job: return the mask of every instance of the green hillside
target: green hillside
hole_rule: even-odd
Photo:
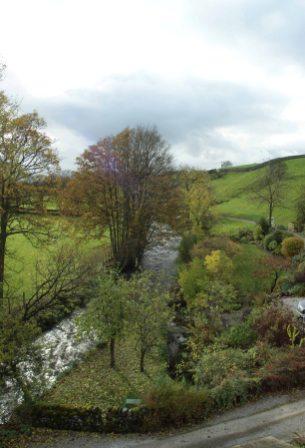
[[[267,216],[267,207],[253,200],[247,189],[265,168],[263,164],[240,169],[239,167],[222,171],[219,178],[214,178],[212,184],[219,204],[216,207],[217,212],[224,217],[233,217],[246,219],[256,221],[262,216]],[[288,174],[284,192],[285,200],[282,206],[276,209],[274,214],[276,223],[285,225],[295,220],[295,200],[299,194],[301,187],[305,185],[305,160],[304,156],[296,157],[286,158],[286,162]],[[212,174],[215,177],[215,170]]]

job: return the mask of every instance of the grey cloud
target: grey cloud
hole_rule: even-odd
[[[93,143],[103,136],[116,133],[127,126],[134,126],[138,124],[156,125],[171,145],[185,144],[190,155],[195,153],[209,151],[213,148],[234,149],[217,130],[223,127],[232,127],[245,132],[264,134],[272,132],[280,133],[284,130],[283,122],[277,115],[285,103],[284,99],[268,92],[243,87],[227,82],[206,82],[194,79],[184,83],[171,85],[161,80],[140,74],[134,77],[117,78],[106,91],[90,90],[70,91],[65,101],[61,98],[35,102],[35,107],[50,123],[59,125],[77,132],[85,139]],[[290,126],[286,123],[285,130]]]
[[[200,0],[195,0],[188,3],[188,20],[200,31],[220,42],[230,42],[245,48],[250,54],[255,53],[264,58],[268,54],[270,58],[264,60],[265,64],[283,64],[283,62],[305,65],[305,2],[298,0],[227,0],[208,0],[204,3]]]

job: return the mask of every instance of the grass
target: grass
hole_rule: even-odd
[[[254,200],[247,191],[247,187],[249,187],[262,172],[265,168],[261,168],[253,171],[241,172],[229,172],[222,177],[212,181],[217,200],[220,202],[216,207],[217,212],[224,217],[228,216],[256,221],[262,216],[267,216],[267,207]],[[295,212],[294,207],[295,201],[299,194],[302,186],[305,186],[305,158],[297,158],[286,161],[288,178],[285,184],[284,193],[284,202],[280,207],[276,208],[274,214],[276,223],[284,225],[294,221],[295,217]]]
[[[74,224],[71,219],[60,217],[52,217],[54,229],[54,235],[57,234],[57,240],[49,244],[35,244],[22,235],[15,235],[8,238],[7,247],[8,252],[6,258],[5,272],[8,283],[13,286],[15,290],[26,294],[32,291],[35,270],[35,266],[38,261],[46,261],[57,248],[65,244],[71,244],[78,248],[85,254],[92,250],[98,250],[104,248],[108,241],[107,235],[104,239],[93,238],[95,237],[85,238],[84,231],[75,230]]]
[[[213,228],[213,234],[218,235],[230,234],[234,233],[240,229],[244,229],[246,228],[253,229],[255,228],[255,224],[248,222],[239,220],[234,218],[229,218],[223,217],[218,220],[216,224]]]
[[[77,407],[98,407],[105,413],[110,407],[123,405],[127,396],[140,397],[155,380],[157,376],[165,372],[165,364],[157,354],[147,357],[146,366],[148,374],[139,373],[139,356],[137,352],[134,348],[132,337],[117,344],[116,358],[117,366],[116,370],[109,368],[109,354],[107,349],[96,349],[89,353],[86,359],[61,378],[54,387],[44,398],[44,402],[51,404],[63,405],[69,403],[69,405]]]

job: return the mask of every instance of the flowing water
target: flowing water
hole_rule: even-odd
[[[47,387],[51,387],[61,373],[70,368],[72,364],[78,361],[94,344],[91,340],[81,339],[77,333],[77,318],[80,312],[78,311],[73,314],[70,318],[64,320],[58,325],[48,332],[43,335],[37,342],[42,349],[43,369],[43,379]],[[143,268],[155,271],[162,279],[169,283],[175,274],[176,268],[177,249],[180,239],[178,236],[168,235],[160,239],[145,252],[143,260]],[[6,389],[0,397],[0,424],[7,420],[16,406],[22,402],[22,394],[18,388],[12,384],[7,384]],[[31,373],[31,366],[27,366],[27,371]]]

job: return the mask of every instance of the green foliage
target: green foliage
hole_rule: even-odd
[[[191,251],[192,258],[196,258],[204,259],[208,255],[210,255],[212,251],[218,250],[222,250],[227,256],[231,258],[238,254],[240,251],[239,245],[235,242],[232,241],[229,237],[223,236],[219,237],[215,236],[213,237],[206,238],[202,240],[195,244]]]
[[[179,273],[178,282],[180,286],[184,296],[186,300],[193,300],[199,292],[203,289],[205,284],[207,280],[207,276],[203,261],[198,258],[194,258],[189,265],[182,268]]]
[[[115,340],[122,337],[125,327],[125,323],[127,311],[126,302],[127,285],[125,281],[114,273],[105,273],[100,281],[99,294],[89,302],[87,309],[79,318],[79,331],[99,341],[110,344],[110,363],[113,368],[115,365],[115,357],[114,348]]]
[[[293,257],[301,253],[304,249],[304,240],[298,237],[291,237],[284,239],[282,245],[282,254],[287,257]]]
[[[191,251],[193,247],[196,243],[197,242],[197,238],[195,235],[191,234],[184,234],[181,240],[179,245],[178,252],[179,253],[178,258],[179,262],[183,263],[187,263],[191,261]]]
[[[226,255],[224,251],[219,250],[211,251],[211,254],[206,256],[204,264],[208,274],[214,279],[220,279],[218,280],[228,281],[231,277],[233,269],[233,263],[231,259]]]
[[[220,340],[225,344],[233,348],[239,348],[246,349],[252,346],[256,342],[257,338],[257,334],[253,329],[248,321],[232,326],[226,331],[222,334]]]
[[[277,247],[281,244],[283,240],[285,235],[284,233],[278,230],[265,236],[264,241],[264,245],[265,249],[272,251],[276,250]]]
[[[41,393],[44,385],[43,380],[40,376],[42,369],[41,347],[35,341],[40,334],[39,327],[33,322],[23,322],[21,316],[14,314],[3,314],[0,320],[0,375],[1,381],[12,381],[21,391],[26,402],[32,401],[33,398]],[[24,375],[24,363],[29,363],[32,367],[32,375]]]
[[[266,269],[263,276],[258,276],[257,272],[262,264],[266,256],[263,250],[252,244],[243,244],[240,248],[240,253],[235,256],[233,260],[233,272],[231,282],[237,290],[241,300],[246,303],[260,294],[270,290],[271,281],[270,274]]]
[[[267,235],[269,233],[270,227],[267,219],[263,217],[262,216],[259,220],[258,225],[260,229],[263,236]]]
[[[254,241],[254,234],[253,230],[247,227],[245,227],[238,229],[239,230],[231,234],[231,239],[235,241],[238,241],[242,243],[245,243]]]
[[[251,351],[246,352],[241,349],[235,348],[223,349],[211,348],[205,350],[202,354],[194,370],[194,380],[197,386],[204,386],[215,387],[222,383],[225,380],[229,378],[241,378],[251,371],[256,364],[255,357]]]
[[[263,233],[261,228],[260,226],[256,226],[253,233],[254,235],[254,239],[257,241],[262,241],[264,238],[264,233]]]
[[[125,296],[127,291],[125,282],[113,273],[111,274],[106,274],[101,278],[99,292],[98,296],[92,299],[89,303],[85,313],[81,315],[79,321],[80,331],[84,332],[88,335],[105,342],[112,338],[116,338],[122,336],[124,326],[126,311],[126,303]]]
[[[136,274],[128,281],[128,321],[129,329],[131,330],[140,349],[140,370],[144,372],[144,357],[156,347],[165,343],[168,325],[171,320],[171,311],[168,305],[168,295],[163,292],[151,273],[145,272],[141,274]]]
[[[170,426],[178,426],[191,422],[202,421],[209,413],[211,409],[211,401],[208,392],[203,388],[199,389],[195,387],[186,385],[182,383],[165,378],[162,382],[151,388],[148,393],[144,395],[144,403],[149,410],[153,411],[147,422],[147,430],[157,429]]]

